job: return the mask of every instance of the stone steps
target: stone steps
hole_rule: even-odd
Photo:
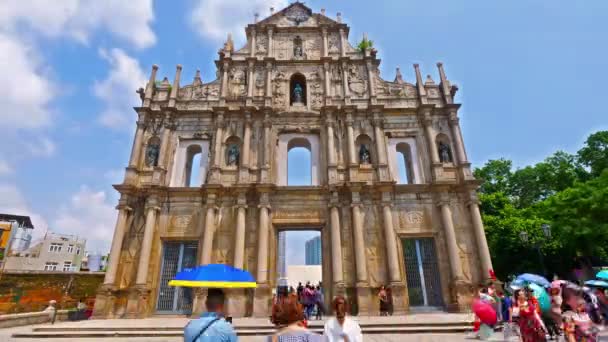
[[[117,329],[90,328],[86,329],[37,328],[30,332],[20,332],[12,334],[12,338],[48,339],[65,338],[107,338],[152,337],[183,337],[183,328],[134,328],[131,330],[126,327]],[[460,333],[472,330],[470,325],[462,324],[458,325],[454,324],[441,326],[436,324],[427,324],[429,325],[407,326],[396,325],[376,326],[366,326],[362,327],[363,333],[367,335],[376,334],[409,334],[432,333]],[[239,328],[236,329],[239,336],[261,336],[273,334],[275,329],[263,327],[257,327],[253,329]],[[322,333],[323,328],[320,326],[312,326],[311,330],[318,333]]]

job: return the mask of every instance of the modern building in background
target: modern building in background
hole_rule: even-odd
[[[287,271],[286,248],[286,239],[287,231],[282,231],[278,233],[278,258],[277,262],[278,284],[280,286],[286,286]]]
[[[5,270],[16,271],[22,270],[43,271],[56,271],[73,272],[80,271],[81,263],[85,253],[86,240],[72,235],[65,235],[47,232],[42,240],[36,242],[29,248],[17,253],[12,253],[6,257]]]
[[[82,260],[80,269],[81,271],[98,272],[103,272],[107,264],[108,255],[102,255],[98,253],[93,253],[85,252],[85,255]]]
[[[321,265],[322,263],[321,237],[317,236],[307,241],[305,245],[305,265]]]
[[[28,248],[31,242],[33,227],[30,217],[28,216],[5,214],[0,214],[0,262],[11,253],[19,252]]]

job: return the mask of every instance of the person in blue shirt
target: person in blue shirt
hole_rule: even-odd
[[[225,310],[225,296],[222,290],[218,289],[209,289],[205,305],[206,305],[207,312],[202,313],[200,318],[190,321],[184,329],[184,342],[236,342],[238,339],[235,331],[231,324],[224,319]]]

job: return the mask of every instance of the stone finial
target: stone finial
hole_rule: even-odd
[[[397,67],[396,70],[395,83],[402,84],[404,83],[401,72],[399,67]]]
[[[193,85],[201,85],[202,83],[200,71],[200,69],[197,69],[196,72],[193,83]]]
[[[223,50],[227,52],[233,52],[234,50],[234,44],[231,33],[228,33],[226,42],[225,42]]]
[[[434,85],[435,83],[432,78],[430,74],[428,74],[426,78],[425,85]]]
[[[337,12],[337,18],[336,16],[337,22],[341,23],[342,21],[342,17],[341,12]]]
[[[170,83],[167,77],[165,76],[161,82],[161,86],[166,87],[170,86]]]
[[[256,12],[254,14],[254,23],[257,23],[259,19],[259,14],[260,13]]]
[[[270,7],[270,15],[273,15],[275,10],[275,8],[274,7]]]
[[[326,11],[325,8],[321,8],[320,13],[325,16]]]

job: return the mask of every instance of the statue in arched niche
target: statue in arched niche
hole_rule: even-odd
[[[293,94],[293,103],[297,103],[301,104],[304,102],[303,99],[303,89],[300,83],[296,83],[294,87]]]
[[[146,149],[145,158],[145,162],[146,166],[150,167],[154,167],[158,165],[158,160],[159,156],[160,146],[159,142],[155,139],[151,139]]]
[[[371,156],[369,150],[365,144],[361,144],[360,147],[359,154],[359,158],[360,164],[371,164]]]
[[[439,144],[438,149],[440,160],[443,163],[448,163],[452,162],[452,156],[450,146],[446,143],[440,140]]]
[[[238,165],[239,155],[240,157],[240,152],[238,146],[235,144],[231,144],[229,147],[227,155],[227,165],[229,166],[233,166]]]

